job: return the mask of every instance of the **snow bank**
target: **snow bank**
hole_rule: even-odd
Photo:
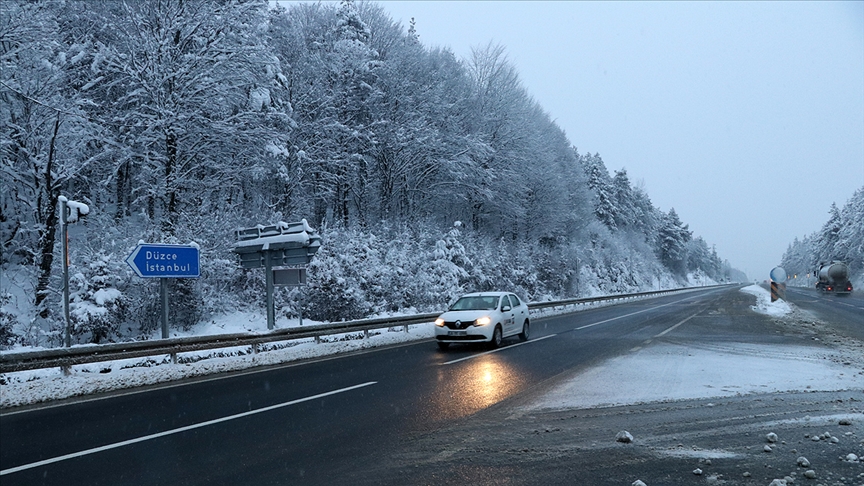
[[[759,313],[777,317],[781,317],[791,313],[793,308],[784,300],[778,300],[775,302],[771,302],[770,292],[759,285],[753,285],[739,289],[742,292],[757,296],[757,304],[750,308]]]
[[[857,373],[857,369],[839,363],[850,362],[836,352],[819,347],[726,343],[722,344],[693,346],[666,344],[657,344],[634,353],[609,360],[572,378],[526,408],[530,410],[553,409],[590,408],[677,400],[735,396],[749,394],[794,391],[834,391],[852,389],[864,389],[864,374]]]

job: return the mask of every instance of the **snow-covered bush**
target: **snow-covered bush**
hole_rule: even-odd
[[[355,280],[347,278],[345,269],[346,259],[340,254],[335,252],[328,246],[323,246],[309,267],[308,282],[309,286],[308,297],[304,303],[303,314],[314,320],[325,321],[341,321],[361,318],[369,314],[371,307],[367,301],[364,294]]]
[[[425,269],[430,277],[431,288],[426,289],[427,300],[443,301],[449,303],[465,292],[473,264],[472,260],[467,256],[465,248],[460,241],[462,235],[460,229],[461,223],[457,221],[444,237],[436,242],[431,260]]]
[[[170,278],[168,282],[169,314],[169,329],[179,329],[187,331],[200,321],[203,316],[204,303],[196,279]],[[149,279],[141,285],[140,303],[131,321],[138,323],[139,337],[151,337],[161,326],[161,320],[162,312],[161,308],[160,285],[157,279]]]
[[[117,272],[112,269],[112,258],[102,251],[89,257],[90,263],[70,277],[70,298],[70,319],[72,323],[72,333],[79,341],[83,339],[91,343],[98,343],[106,341],[114,341],[121,337],[119,331],[126,318],[128,307],[127,297],[116,288]]]
[[[13,327],[16,320],[15,315],[6,310],[6,306],[11,302],[12,296],[9,292],[0,292],[0,349],[6,348],[16,343],[20,339],[14,332]]]
[[[204,308],[204,302],[199,288],[197,279],[179,279],[169,279],[168,291],[170,296],[169,317],[171,325],[184,330],[188,330],[200,321],[203,316]]]

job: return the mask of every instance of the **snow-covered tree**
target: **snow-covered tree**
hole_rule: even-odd
[[[594,194],[594,213],[597,219],[611,229],[617,229],[615,218],[618,211],[613,184],[606,167],[599,153],[593,155],[589,154],[582,156],[581,163],[586,173],[588,187]]]
[[[635,198],[626,169],[622,169],[616,172],[612,180],[612,191],[615,209],[614,219],[616,227],[621,229],[634,227],[638,218]]]
[[[164,235],[174,235],[182,213],[193,213],[228,200],[242,200],[249,183],[277,175],[286,156],[286,142],[291,128],[290,107],[281,96],[284,82],[279,61],[264,49],[261,25],[265,25],[267,4],[259,1],[223,2],[170,0],[113,4],[103,13],[117,34],[110,44],[96,42],[91,69],[102,77],[90,88],[101,102],[92,109],[107,116],[114,131],[115,176],[113,184],[132,183],[126,190],[134,195],[133,206],[145,210],[150,219],[158,222]]]
[[[796,238],[789,246],[783,256],[781,264],[789,272],[798,275],[817,272],[819,264],[837,260],[845,262],[849,265],[852,280],[864,284],[864,186],[856,191],[846,204],[840,210],[834,202],[829,209],[829,218],[820,230],[801,239]]]
[[[70,315],[73,325],[72,330],[74,335],[91,343],[113,341],[119,338],[119,330],[125,321],[128,308],[127,298],[115,286],[115,272],[110,268],[111,260],[103,251],[89,258],[90,262],[85,268],[70,277],[70,288],[75,290],[70,294]]]
[[[688,226],[682,223],[673,207],[665,214],[659,230],[658,241],[659,244],[658,251],[661,261],[670,271],[677,275],[683,276],[686,271],[687,257],[687,249],[686,245],[691,239],[693,233],[689,231]]]
[[[0,200],[0,242],[2,246],[1,263],[13,257],[38,266],[39,272],[35,301],[42,317],[49,316],[46,304],[54,260],[54,249],[59,218],[58,201],[61,189],[81,173],[92,160],[87,144],[93,139],[93,127],[82,114],[74,91],[69,89],[66,70],[68,49],[59,34],[54,3],[19,3],[13,2],[0,9],[0,113],[4,129],[0,134],[2,185]]]
[[[16,335],[14,327],[17,320],[14,314],[5,308],[10,304],[12,299],[12,294],[0,289],[0,349],[6,348],[14,344],[21,339]]]

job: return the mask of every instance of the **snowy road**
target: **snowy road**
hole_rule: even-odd
[[[864,291],[857,290],[847,296],[840,296],[828,294],[821,294],[813,288],[788,287],[787,292],[787,299],[810,316],[821,321],[828,323],[835,329],[843,335],[854,337],[859,340],[864,341]]]
[[[851,397],[864,398],[864,368],[849,356],[861,356],[860,342],[849,340],[836,344],[817,339],[826,332],[818,322],[783,323],[784,318],[753,312],[754,296],[729,289],[699,292],[597,309],[535,321],[532,340],[525,344],[512,343],[495,353],[468,346],[438,353],[431,341],[155,388],[87,402],[3,415],[0,463],[3,484],[421,484],[499,484],[509,480],[521,484],[554,484],[563,479],[575,484],[609,484],[598,478],[573,482],[577,476],[537,474],[537,467],[546,469],[536,455],[515,453],[536,438],[518,426],[605,404],[626,404],[616,411],[656,406],[633,403],[719,398],[748,404],[749,397],[772,397],[752,394],[796,390],[851,390]],[[850,401],[828,415],[849,415],[855,425],[850,430],[861,440],[861,411]],[[596,457],[581,445],[556,457],[574,460]],[[621,459],[619,470],[631,476],[627,460]],[[703,406],[703,421],[715,408]],[[506,445],[506,437],[523,439]]]

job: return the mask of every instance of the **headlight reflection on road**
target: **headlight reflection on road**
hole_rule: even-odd
[[[518,377],[516,371],[497,356],[490,355],[460,363],[456,366],[441,367],[438,372],[438,387],[433,396],[434,409],[445,419],[463,417],[495,404],[516,393],[525,380]]]

